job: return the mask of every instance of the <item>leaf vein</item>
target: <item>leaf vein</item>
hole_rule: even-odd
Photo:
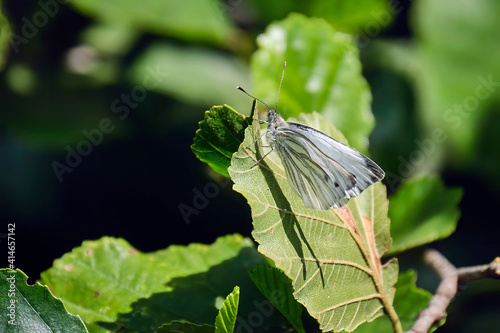
[[[367,295],[367,296],[354,299],[341,303],[337,304],[334,306],[327,308],[326,309],[316,313],[317,315],[340,308],[340,307],[345,306],[359,302],[364,302],[376,299],[380,299],[381,297],[382,296],[378,293],[374,293],[376,294]]]

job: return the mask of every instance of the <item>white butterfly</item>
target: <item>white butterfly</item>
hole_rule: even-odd
[[[285,169],[288,182],[291,187],[302,199],[306,207],[321,210],[327,210],[331,208],[339,208],[347,204],[350,198],[358,196],[366,188],[384,178],[385,173],[376,163],[361,153],[347,146],[319,131],[304,125],[285,121],[275,110],[270,108],[261,101],[265,105],[269,108],[268,115],[268,127],[265,134],[272,150],[261,159],[273,151],[276,151]],[[258,100],[239,87],[238,88],[254,99]],[[281,80],[283,80],[284,68]]]

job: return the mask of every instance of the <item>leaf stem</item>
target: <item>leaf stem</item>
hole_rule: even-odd
[[[391,321],[392,326],[395,333],[402,333],[403,331],[401,323],[399,318],[394,308],[392,303],[389,300],[385,294],[385,291],[381,291],[380,288],[379,291],[382,295],[381,299],[385,309],[386,313]],[[377,282],[377,289],[378,287],[379,289],[378,284]],[[383,285],[381,289],[383,290]]]
[[[389,318],[393,327],[394,333],[402,333],[403,331],[401,323],[391,301],[386,294],[382,279],[383,275],[380,260],[375,251],[371,220],[366,221],[363,227],[366,239],[369,244],[365,244],[363,237],[361,237],[358,230],[357,234],[352,227],[350,228],[352,236],[359,246],[367,263],[372,271],[372,278],[379,294],[385,311]],[[359,217],[363,218],[360,210],[359,212],[359,205],[357,205]],[[351,211],[349,213],[352,219]]]
[[[383,282],[381,279],[382,275],[382,271],[378,275],[375,270],[377,266],[376,260],[380,260],[373,257],[371,261],[367,256],[367,260],[372,270],[374,270],[374,274],[372,276],[376,287],[379,294],[380,294],[382,303],[385,311],[389,318],[393,327],[394,333],[402,333],[403,331],[401,323],[399,317],[396,312],[391,301],[386,294]]]

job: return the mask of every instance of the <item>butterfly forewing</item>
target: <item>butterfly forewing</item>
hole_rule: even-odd
[[[321,160],[325,158],[335,161],[344,167],[356,180],[356,186],[361,192],[369,186],[378,181],[384,178],[385,174],[383,170],[373,161],[361,153],[347,146],[323,133],[312,128],[304,125],[292,123],[288,123],[290,129],[302,134],[301,137],[317,148],[309,150],[313,159],[318,155],[317,158]]]
[[[284,165],[289,184],[302,198],[306,207],[315,209],[324,210],[341,207],[347,203],[350,198],[359,195],[362,191],[375,182],[383,178],[384,172],[372,161],[364,155],[324,134],[307,126],[293,123],[281,122],[273,131],[271,137],[272,143]]]

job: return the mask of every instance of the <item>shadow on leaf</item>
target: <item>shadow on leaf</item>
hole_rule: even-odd
[[[218,312],[218,308],[226,297],[233,289],[235,285],[240,286],[241,296],[236,325],[250,325],[254,332],[267,330],[284,326],[286,321],[282,316],[261,293],[251,280],[248,274],[249,270],[257,264],[264,264],[265,260],[263,256],[257,254],[253,248],[245,248],[235,257],[211,268],[206,272],[185,277],[172,279],[168,284],[173,291],[154,294],[150,298],[141,299],[132,305],[133,310],[128,313],[119,315],[116,324],[121,327],[120,332],[152,332],[162,325],[176,321],[182,321],[200,325],[205,324],[213,325]],[[108,323],[99,323],[104,327],[110,327]]]

